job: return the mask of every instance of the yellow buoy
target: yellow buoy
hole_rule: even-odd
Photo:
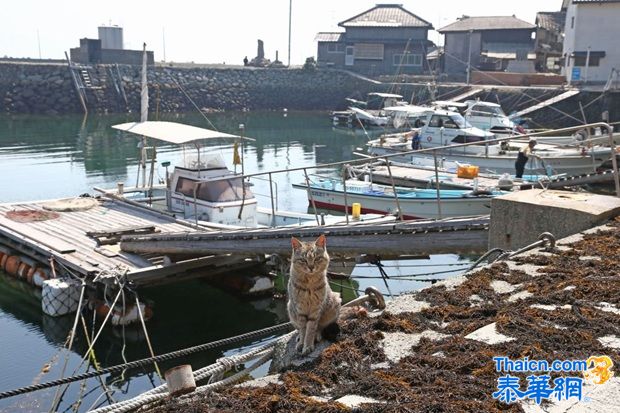
[[[355,219],[359,219],[361,214],[361,204],[359,203],[353,203],[352,206],[352,217]]]

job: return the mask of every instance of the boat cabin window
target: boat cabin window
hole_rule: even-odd
[[[450,118],[451,119],[453,123],[457,125],[457,128],[463,129],[472,127],[471,124],[462,116],[457,114],[455,115],[451,115]]]
[[[226,202],[242,200],[244,198],[242,182],[241,178],[236,177],[231,179],[207,182],[200,183],[197,187],[196,195],[197,199],[209,202]],[[197,181],[180,177],[177,183],[175,191],[190,197],[194,197],[193,189],[193,185]],[[245,194],[245,199],[250,199],[254,197],[250,190],[246,187]]]
[[[471,112],[472,115],[477,116],[489,117],[498,116],[505,116],[505,114],[500,107],[477,105],[472,107]]]
[[[429,123],[429,127],[436,127],[440,128],[442,127],[450,129],[459,129],[459,126],[451,116],[433,115]]]
[[[194,195],[194,184],[196,181],[189,179],[181,177],[180,177],[177,182],[176,189],[175,187],[175,192],[180,193],[184,195],[189,197],[193,197]]]
[[[451,142],[451,143],[458,144],[467,143],[480,142],[484,142],[486,138],[482,137],[475,136],[471,136],[457,135]]]

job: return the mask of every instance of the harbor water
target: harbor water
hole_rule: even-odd
[[[95,194],[92,187],[113,188],[121,181],[126,187],[135,186],[139,152],[137,138],[111,129],[111,125],[135,120],[135,115],[78,117],[4,116],[0,117],[0,203],[73,197],[85,193]],[[147,357],[149,352],[142,327],[107,328],[95,345],[91,358],[84,356],[88,346],[84,330],[90,335],[95,327],[91,312],[86,313],[84,325],[80,323],[72,351],[63,350],[75,316],[53,318],[43,315],[40,308],[40,292],[0,272],[0,392],[27,385],[58,379],[66,362],[65,376]],[[141,296],[154,303],[154,316],[147,326],[155,354],[159,354],[263,328],[286,321],[284,298],[269,298],[251,301],[220,291],[199,279],[173,285],[143,289]],[[244,135],[256,139],[243,145],[244,171],[250,173],[301,167],[352,159],[357,148],[363,147],[368,138],[362,134],[353,134],[333,129],[326,113],[251,112],[210,114],[209,119],[218,130],[238,135],[240,123],[245,126]],[[0,400],[0,411],[9,412],[73,411],[82,412],[113,400],[119,401],[148,390],[161,383],[156,367],[150,366],[63,387]],[[352,268],[353,288],[360,290],[373,285],[385,293],[394,295],[428,286],[430,281],[455,276],[463,271],[471,261],[470,257],[447,254],[412,260],[384,262],[384,269],[391,279],[384,281],[375,265],[361,264]],[[304,181],[303,171],[274,174],[277,185],[278,210],[308,211],[306,192],[291,188],[291,184]],[[211,363],[220,357],[242,351],[259,343],[247,342],[194,355],[157,366],[161,372],[175,365],[189,363],[196,369]],[[157,145],[157,161],[178,164],[189,149],[171,145]],[[212,127],[201,115],[170,115],[160,120],[176,121],[202,127]],[[230,142],[220,142],[202,151],[220,152],[232,170],[233,149]],[[270,207],[268,186],[257,184],[253,190],[261,206]],[[315,171],[323,175],[337,176],[339,170],[329,169]],[[157,166],[156,181],[164,181],[164,168]],[[103,384],[111,391],[106,395]],[[344,267],[342,272],[350,272],[350,268]]]

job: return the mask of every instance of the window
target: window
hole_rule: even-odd
[[[180,177],[177,182],[176,189],[175,187],[175,192],[183,194],[183,195],[193,197],[194,195],[194,182],[196,181],[189,179]]]
[[[196,198],[200,200],[211,202],[226,202],[235,201],[243,199],[243,190],[241,178],[232,178],[232,179],[199,183],[196,189]],[[194,188],[195,180],[180,177],[177,182],[175,192],[180,193],[188,197],[194,198]],[[250,190],[246,188],[245,199],[250,199],[254,197]]]
[[[575,28],[574,27],[575,19],[574,15],[571,19],[571,29]]]
[[[579,67],[585,67],[586,65],[587,56],[577,56],[575,57],[574,58],[574,66]],[[589,67],[594,67],[599,66],[600,62],[600,57],[598,56],[593,56],[591,55],[589,59]]]
[[[234,179],[206,182],[200,184],[197,191],[197,197],[198,199],[210,202],[228,202],[241,200],[244,198],[243,191],[243,184],[241,178],[232,178]],[[245,199],[249,199],[253,198],[253,195],[247,187],[245,190]]]
[[[505,116],[501,108],[492,106],[476,105],[471,108],[471,114],[475,116],[489,117],[498,116]]]
[[[332,42],[327,44],[327,51],[330,53],[343,53],[344,51],[344,44],[335,42]]]
[[[459,126],[452,117],[447,116],[433,115],[429,123],[429,127],[436,127],[440,128],[442,127],[450,129],[459,129]]]
[[[354,49],[354,55],[355,59],[379,60],[383,60],[384,52],[384,45],[382,44],[360,43],[356,43]]]
[[[422,66],[422,54],[413,54],[407,53],[405,54],[397,54],[393,55],[393,66]]]

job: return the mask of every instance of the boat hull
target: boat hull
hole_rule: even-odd
[[[575,175],[592,173],[610,158],[605,156],[605,152],[591,156],[581,156],[543,157],[544,164],[532,158],[526,166],[526,175],[547,174],[546,167],[550,167],[554,174],[562,174]],[[494,173],[515,173],[516,154],[492,156],[469,154],[458,154],[456,147],[453,151],[447,150],[437,155],[441,164],[447,162],[476,165],[483,171],[488,171]],[[407,163],[415,165],[428,165],[433,159],[433,155],[429,153],[417,153],[391,157],[392,161]],[[369,153],[374,156],[393,155],[403,151],[386,147],[374,146],[369,148]]]
[[[422,218],[435,219],[450,217],[473,216],[490,214],[491,197],[476,197],[452,198],[441,199],[441,216],[439,212],[437,199],[421,199],[399,198],[399,203],[404,219],[418,219]],[[362,213],[385,214],[398,214],[398,209],[395,196],[373,196],[352,192],[347,193],[346,211],[351,213],[352,203],[360,203]],[[333,210],[345,211],[345,197],[342,191],[311,187],[308,205],[312,206],[313,201],[316,207]],[[304,185],[292,185],[296,188],[308,190]]]

